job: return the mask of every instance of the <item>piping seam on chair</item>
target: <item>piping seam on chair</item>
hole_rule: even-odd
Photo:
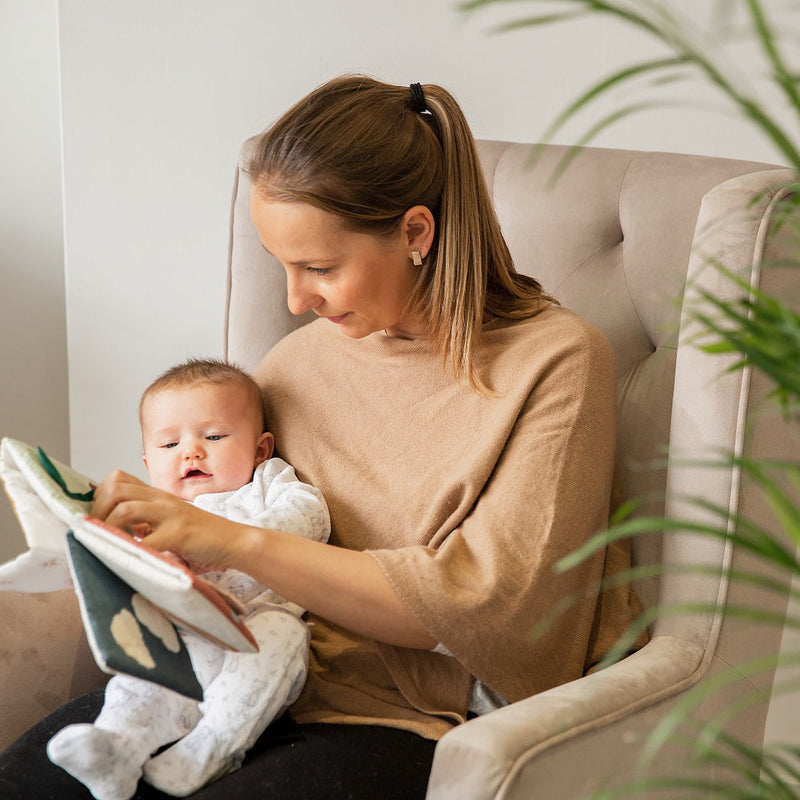
[[[620,181],[616,206],[617,219],[619,224],[620,237],[618,241],[611,244],[601,246],[591,253],[566,275],[554,290],[554,295],[569,280],[582,269],[590,261],[600,253],[615,247],[621,247],[621,273],[627,296],[641,329],[643,335],[650,341],[654,352],[657,347],[650,337],[634,299],[627,276],[625,257],[625,233],[622,227],[621,212],[621,200],[628,175],[634,162],[644,153],[631,158],[627,165]]]
[[[620,246],[621,241],[613,243],[600,245],[595,251],[593,251],[589,254],[567,274],[564,277],[554,290],[554,294],[567,282],[590,262],[594,258],[599,254],[610,249]]]
[[[540,742],[513,760],[511,768],[501,782],[495,795],[495,800],[502,800],[520,773],[531,758],[562,743],[578,737],[593,730],[619,721],[637,712],[663,703],[700,682],[707,670],[702,669],[702,660],[700,665],[685,679],[659,693],[584,723],[560,734],[554,735],[544,742]]]
[[[726,669],[738,675],[738,680],[742,681],[748,685],[760,696],[761,700],[769,702],[770,694],[765,693],[763,689],[756,684],[746,675],[740,671],[739,667],[731,663],[726,659],[722,658],[719,654],[715,654],[714,659],[724,665]]]
[[[652,348],[648,353],[639,358],[620,374],[620,384],[621,388],[618,394],[621,395],[634,379],[637,374],[643,367],[647,361],[660,351],[664,350],[668,351],[677,352],[677,347],[673,345],[669,345],[655,344],[647,338]]]
[[[620,183],[617,201],[617,216],[619,223],[622,238],[620,242],[622,247],[621,256],[621,267],[622,277],[631,306],[640,325],[642,332],[651,342],[655,350],[655,344],[650,338],[647,328],[644,324],[631,290],[627,275],[625,252],[625,232],[622,227],[621,208],[621,202],[627,180],[634,163],[645,155],[650,155],[645,153],[640,153],[631,158],[624,172]]]
[[[497,198],[496,194],[497,180],[497,176],[500,164],[504,159],[514,144],[506,142],[504,147],[501,153],[496,160],[492,172],[491,199],[493,208],[497,209]]]
[[[499,784],[494,800],[503,800],[507,792],[531,758],[562,743],[578,737],[597,728],[617,722],[641,710],[656,706],[695,686],[704,676],[708,669],[703,668],[705,661],[701,656],[701,663],[686,678],[650,697],[641,699],[629,705],[598,717],[561,733],[552,736],[545,741],[538,743],[511,761],[511,768]]]
[[[750,266],[750,278],[749,283],[751,291],[756,289],[760,281],[763,256],[775,209],[782,200],[791,195],[792,191],[785,187],[774,191],[765,206],[760,218]],[[752,368],[748,366],[742,369],[742,380],[740,385],[733,453],[735,461],[740,459],[743,453],[746,428],[747,404],[751,384]],[[726,530],[728,536],[723,555],[723,577],[730,569],[733,556],[733,518],[738,510],[741,481],[741,467],[735,465],[732,471],[728,511],[729,515]],[[704,658],[709,664],[714,657],[718,657],[715,652],[724,616],[724,604],[729,586],[729,579],[722,577],[717,598],[717,604],[708,637],[708,646]]]

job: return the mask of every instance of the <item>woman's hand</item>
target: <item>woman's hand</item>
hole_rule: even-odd
[[[143,541],[158,551],[171,551],[187,561],[196,572],[233,568],[247,573],[282,596],[315,613],[360,634],[400,646],[427,649],[434,647],[436,642],[398,597],[375,560],[368,553],[349,550],[279,531],[240,524],[201,510],[181,499],[151,487],[136,478],[121,471],[114,471],[96,489],[92,515],[124,530],[136,530],[136,526],[147,523],[152,531]]]
[[[235,565],[236,555],[234,546],[241,535],[240,529],[244,527],[199,509],[191,504],[164,491],[152,488],[135,477],[118,470],[109,474],[95,490],[94,499],[90,514],[137,537],[143,537],[147,545],[159,551],[170,551],[186,561],[196,572],[227,568]]]

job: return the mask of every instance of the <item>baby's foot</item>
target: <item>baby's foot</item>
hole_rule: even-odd
[[[216,732],[202,722],[182,739],[168,749],[146,762],[143,769],[145,781],[164,792],[177,797],[184,797],[196,791],[208,783],[238,768],[241,764],[244,757],[244,750],[232,750],[220,745]]]
[[[121,734],[101,729],[91,724],[75,724],[64,728],[48,741],[47,752],[49,759],[85,785],[97,800],[128,800],[134,795],[142,773],[141,764],[149,753],[141,754],[141,743]]]

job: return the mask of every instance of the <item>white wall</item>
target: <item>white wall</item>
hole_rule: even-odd
[[[0,376],[0,434],[40,444],[58,460],[69,460],[66,323],[64,301],[64,289],[57,20],[56,0],[0,0]],[[24,540],[5,494],[0,491],[0,563],[24,551]]]

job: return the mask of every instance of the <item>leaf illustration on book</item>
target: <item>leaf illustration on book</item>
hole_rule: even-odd
[[[196,700],[203,700],[202,689],[195,675],[188,652],[173,625],[156,606],[134,590],[107,567],[69,531],[67,538],[69,556],[83,620],[91,647],[99,666],[107,672],[120,672],[156,682]]]

